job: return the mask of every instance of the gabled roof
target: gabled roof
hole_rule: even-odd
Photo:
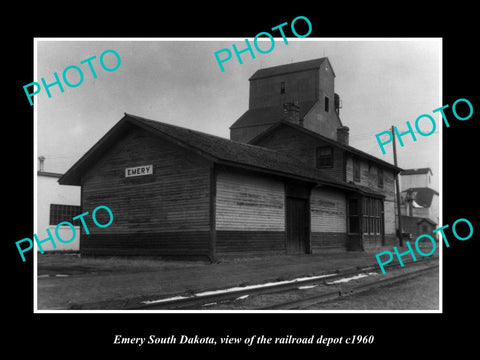
[[[262,69],[256,71],[249,79],[250,81],[268,77],[275,76],[280,74],[284,74],[296,72],[309,70],[319,68],[325,61],[329,61],[327,57],[320,58],[288,64],[281,65]],[[330,65],[330,69],[333,71]]]
[[[279,106],[274,106],[250,109],[248,110],[230,126],[230,129],[233,129],[246,127],[264,125],[270,125],[276,123],[284,118],[283,106],[277,105]],[[303,119],[306,114],[310,111],[313,106],[317,101],[308,101],[304,102],[298,102],[299,110],[299,119]]]
[[[98,159],[107,149],[118,141],[134,127],[137,126],[158,137],[162,141],[167,140],[192,151],[207,159],[216,163],[244,168],[257,171],[308,181],[319,184],[357,191],[361,191],[355,186],[339,181],[317,169],[298,162],[296,158],[283,153],[252,145],[233,141],[220,137],[132,115],[127,114],[111,129],[59,179],[59,184],[72,185],[81,185],[81,177]]]
[[[410,175],[423,174],[427,174],[429,171],[432,176],[433,174],[430,168],[417,168],[415,169],[406,169],[401,172],[400,175]]]
[[[283,126],[290,127],[311,137],[318,139],[336,147],[351,153],[356,156],[379,164],[385,167],[390,168],[396,172],[400,172],[403,170],[396,166],[378,158],[374,156],[364,152],[353,147],[342,143],[300,126],[284,120],[283,120],[274,124],[269,128],[265,130],[254,138],[248,143],[253,144],[257,144],[264,138],[268,136],[279,128]]]

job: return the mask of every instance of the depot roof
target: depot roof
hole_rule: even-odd
[[[115,125],[58,180],[61,185],[81,185],[81,176],[102,156],[106,149],[122,139],[121,138],[136,125],[162,140],[168,140],[178,145],[191,150],[200,155],[216,163],[245,168],[256,171],[303,180],[322,185],[326,185],[373,195],[383,196],[368,189],[337,180],[318,169],[300,163],[298,159],[284,153],[253,145],[233,141],[220,137],[181,127],[152,120],[129,114],[128,113]]]
[[[374,162],[382,166],[390,169],[397,173],[402,172],[402,169],[386,161],[380,159],[374,156],[349,145],[340,142],[327,137],[323,135],[305,128],[306,127],[301,126],[285,120],[281,120],[276,123],[259,134],[249,142],[252,144],[258,144],[261,140],[281,127],[289,127],[306,135],[316,139],[320,140],[350,153],[360,158],[370,161]]]

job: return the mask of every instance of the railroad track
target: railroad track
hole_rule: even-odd
[[[147,301],[128,307],[129,310],[179,310],[210,309],[212,305],[231,303],[243,298],[280,293],[296,292],[300,288],[323,287],[323,291],[319,294],[304,296],[296,299],[273,304],[266,307],[258,307],[250,310],[280,310],[297,309],[317,303],[333,300],[339,297],[352,295],[380,287],[386,286],[413,278],[438,267],[438,258],[436,257],[414,262],[405,262],[405,267],[401,268],[398,264],[387,265],[385,269],[393,269],[397,268],[401,270],[398,274],[387,273],[387,275],[376,274],[375,280],[357,283],[340,288],[330,285],[341,283],[343,279],[359,279],[370,275],[378,270],[378,266],[368,266],[347,271],[282,281],[272,283],[255,285],[219,290],[201,292],[191,295],[173,296],[173,297]],[[419,269],[413,269],[415,263],[415,268],[420,267]]]
[[[309,296],[302,297],[292,300],[280,302],[264,307],[260,307],[255,310],[292,310],[305,308],[317,304],[334,300],[342,297],[355,295],[360,293],[406,281],[438,268],[438,263],[437,263],[406,273],[402,273],[389,277],[378,278],[374,281],[364,283],[356,284],[345,289],[335,290]]]

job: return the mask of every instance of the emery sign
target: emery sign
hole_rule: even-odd
[[[125,170],[125,177],[141,176],[148,175],[152,175],[153,173],[153,165],[142,165],[144,166],[139,166],[127,168]]]

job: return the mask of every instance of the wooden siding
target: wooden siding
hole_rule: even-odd
[[[337,129],[342,125],[338,116],[334,108],[334,101],[333,94],[328,94],[322,91],[319,99],[309,112],[304,116],[304,127],[312,131],[320,134],[333,140],[337,140]],[[329,96],[329,112],[325,111],[324,97]]]
[[[347,250],[352,251],[363,251],[363,244],[362,235],[360,234],[349,234],[347,235],[346,246]]]
[[[285,226],[284,185],[282,181],[255,174],[236,171],[223,168],[217,170],[216,197],[216,251],[217,255],[274,254],[285,253]]]
[[[382,247],[383,246],[382,241],[382,236],[380,235],[371,235],[363,234],[363,249],[366,251],[373,251],[378,249]]]
[[[403,233],[411,234],[409,240],[412,245],[414,244],[416,240],[420,235],[427,234],[432,236],[433,230],[437,227],[419,217],[409,216],[402,216],[402,227]],[[420,244],[425,245],[430,245],[431,249],[431,244],[429,240],[424,240],[419,242]],[[434,239],[436,237],[433,235]]]
[[[353,183],[366,187],[385,196],[385,200],[394,200],[394,195],[395,179],[393,171],[387,168],[383,168],[384,183],[383,187],[379,187],[377,177],[378,165],[362,159],[356,161],[360,161],[360,181],[354,181],[353,176],[353,161],[352,156],[348,156],[346,162],[346,182],[355,182]]]
[[[199,257],[209,257],[208,247],[210,236],[209,232],[201,231],[188,232],[186,231],[176,232],[153,233],[123,234],[94,234],[83,236],[80,248],[82,255],[103,255],[114,256],[119,255],[140,256],[171,256],[182,257],[186,256]]]
[[[216,254],[221,256],[226,255],[243,255],[266,254],[270,255],[281,254],[285,254],[285,235],[283,231],[217,231],[216,234]]]
[[[346,200],[345,193],[332,189],[324,187],[319,187],[312,189],[311,194],[310,206],[311,214],[311,247],[312,253],[321,253],[326,251],[339,250],[345,250],[347,241],[346,204]]]
[[[364,160],[356,160],[360,162],[360,181],[353,181],[353,160],[351,156],[348,156],[346,163],[346,178],[347,182],[351,181],[356,184],[370,188],[372,190],[385,196],[384,203],[384,213],[385,235],[394,235],[395,233],[396,225],[394,205],[395,193],[395,179],[393,171],[383,167],[383,174],[384,182],[383,187],[379,187],[377,177],[378,165],[372,163]]]
[[[347,233],[327,232],[312,232],[311,236],[312,252],[314,254],[322,253],[328,251],[345,251],[347,248]]]
[[[210,164],[202,158],[178,146],[153,136],[141,129],[135,128],[120,141],[110,148],[87,172],[82,179],[82,210],[90,212],[99,205],[106,205],[113,211],[114,222],[108,228],[99,228],[94,225],[89,216],[85,218],[91,234],[87,235],[82,233],[82,252],[104,252],[106,248],[127,249],[133,253],[141,252],[145,249],[157,249],[156,252],[174,252],[205,245],[201,237],[190,236],[182,237],[186,232],[209,233],[210,228],[209,220]],[[153,164],[153,175],[125,178],[125,168]],[[112,244],[117,236],[124,238],[116,245]],[[102,215],[99,210],[99,216],[106,216],[106,212]],[[100,223],[107,222],[98,218]],[[148,241],[138,240],[148,238]]]
[[[296,101],[300,102],[307,101],[313,101],[317,98],[318,86],[318,69],[302,71],[291,73],[285,73],[258,79],[250,80],[249,103],[249,109],[279,105],[283,103]],[[285,94],[280,94],[280,83],[285,82]]]
[[[312,138],[289,127],[281,126],[266,137],[262,139],[257,143],[255,145],[278,151],[284,152],[296,157],[310,166],[315,166],[315,152],[312,150],[315,146],[315,142]]]
[[[251,126],[239,128],[234,128],[230,129],[230,138],[231,140],[240,142],[247,143],[251,140],[256,136],[267,129],[273,125],[271,124],[262,125],[252,126]]]
[[[402,175],[400,176],[401,188],[405,190],[409,188],[422,187],[431,187],[431,177],[429,172],[425,174],[418,174]]]
[[[384,209],[385,235],[395,235],[396,233],[396,229],[395,208],[395,204],[393,200],[389,200],[391,201],[384,201]]]
[[[319,139],[315,139],[308,135],[289,127],[282,126],[277,129],[268,136],[262,139],[257,143],[255,145],[286,153],[296,157],[301,161],[305,163],[309,166],[316,167],[316,147],[329,146],[331,145]],[[322,171],[340,181],[344,181],[345,177],[343,159],[343,151],[340,149],[332,146],[333,152],[333,167],[329,168],[321,168]]]
[[[224,170],[219,169],[217,174],[216,197],[216,230],[239,231],[284,231],[285,224],[284,193],[284,184],[280,181],[260,175],[243,173],[235,171]]]
[[[311,194],[310,206],[311,214],[311,225],[312,233],[319,232],[342,233],[346,233],[347,229],[346,218],[346,202],[345,193],[323,187],[312,189]]]
[[[397,236],[394,234],[386,234],[385,237],[385,242],[384,240],[385,246],[393,247],[392,246],[398,245],[398,243]]]

